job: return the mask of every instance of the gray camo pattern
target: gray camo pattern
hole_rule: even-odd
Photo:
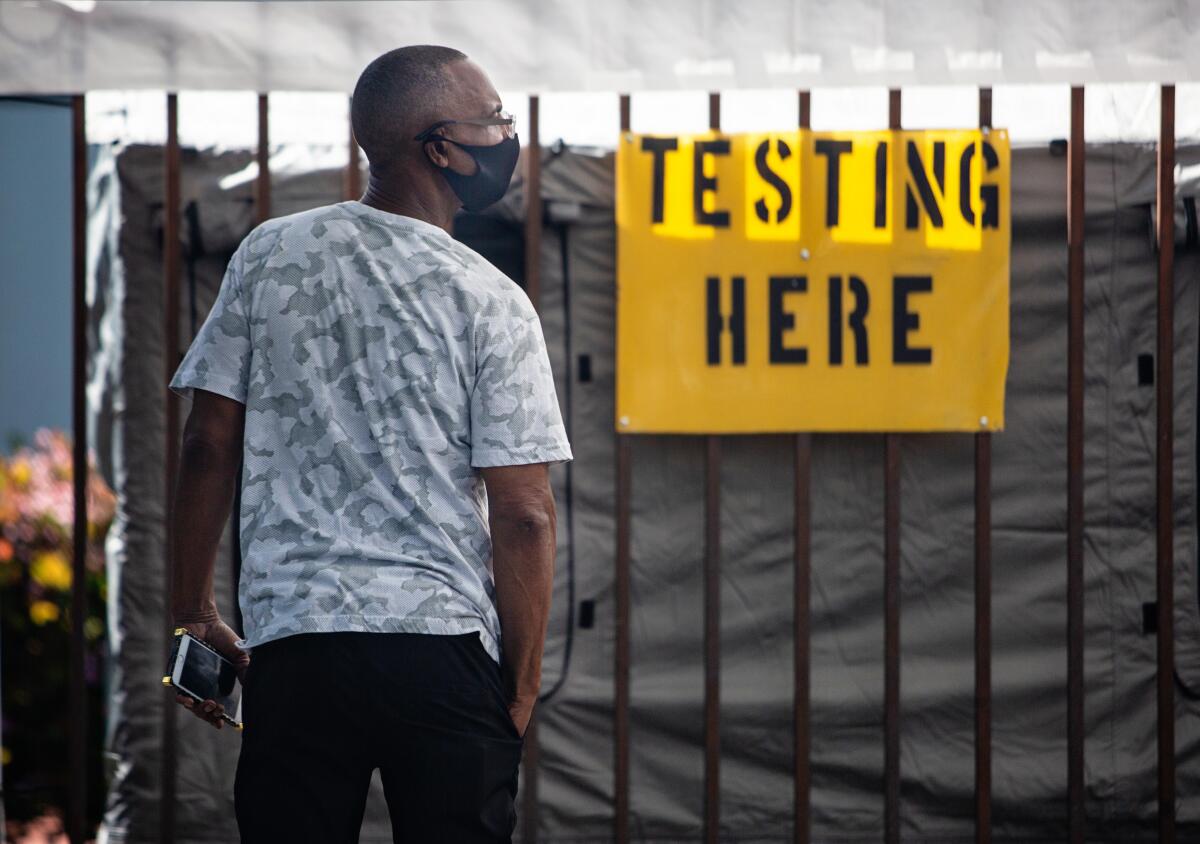
[[[496,607],[486,491],[478,467],[572,460],[539,319],[524,291],[487,261],[433,225],[350,201],[268,221],[250,233],[232,258],[215,303],[170,383],[173,390],[190,399],[193,387],[230,397],[246,405],[241,530],[243,565],[238,597],[245,628],[244,649],[295,633],[342,630],[460,634],[478,630],[488,654],[500,662],[501,632]]]

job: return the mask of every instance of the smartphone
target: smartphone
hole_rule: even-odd
[[[199,702],[211,699],[223,707],[222,718],[239,730],[243,728],[241,716],[241,690],[234,664],[220,654],[209,645],[189,634],[186,628],[180,627],[175,629],[173,647],[162,682]]]

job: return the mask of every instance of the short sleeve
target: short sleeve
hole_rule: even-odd
[[[249,320],[242,290],[242,252],[240,248],[232,258],[220,286],[216,300],[169,384],[170,388],[180,395],[191,399],[193,387],[209,391],[246,403],[251,353]]]
[[[527,296],[514,285],[514,291],[501,302],[486,308],[479,316],[475,331],[476,373],[471,398],[471,465],[476,468],[537,463],[559,464],[572,460],[573,456],[565,431],[540,321]]]

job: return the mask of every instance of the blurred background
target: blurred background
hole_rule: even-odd
[[[1067,140],[1077,128],[1087,143],[1087,598],[1087,840],[1163,840],[1155,753],[1154,502],[1153,386],[1139,376],[1154,349],[1156,177],[1164,83],[1173,94],[1172,220],[1176,221],[1176,608],[1181,662],[1176,682],[1179,841],[1200,833],[1200,730],[1196,524],[1196,196],[1200,182],[1200,4],[851,2],[613,4],[605,11],[567,2],[157,4],[10,0],[0,7],[0,702],[5,837],[18,842],[65,841],[70,805],[84,784],[76,841],[233,841],[231,790],[236,745],[182,722],[164,739],[158,672],[166,654],[162,630],[162,486],[169,418],[165,406],[164,156],[169,143],[182,150],[175,315],[179,353],[204,317],[231,251],[257,220],[357,195],[365,165],[349,138],[348,94],[358,70],[387,47],[425,41],[461,47],[491,72],[526,147],[510,195],[488,214],[460,216],[455,233],[527,287],[531,273],[578,460],[554,478],[570,516],[562,535],[535,772],[523,769],[521,840],[960,841],[1072,841],[1068,802],[1066,689]],[[635,447],[633,668],[614,663],[619,468],[613,424],[613,156],[624,94],[633,133],[705,132],[719,91],[719,129],[726,133],[794,130],[798,91],[809,92],[813,130],[888,129],[896,90],[903,128],[978,127],[981,88],[990,92],[990,126],[1007,129],[1014,148],[1013,351],[1009,430],[996,435],[996,623],[994,809],[982,840],[973,763],[973,451],[966,435],[906,439],[904,577],[917,626],[905,631],[902,812],[894,827],[885,823],[882,614],[883,453],[868,436],[829,437],[814,465],[812,799],[803,828],[795,823],[791,604],[791,445],[743,437],[726,451],[725,697],[720,827],[705,825],[702,614],[703,447],[682,437],[643,437]],[[88,462],[84,582],[75,584],[73,362],[75,107],[81,109],[86,174],[84,368]],[[633,671],[633,771],[614,783],[614,672]],[[80,662],[85,700],[72,702],[72,596],[86,595]],[[229,534],[222,541],[220,600],[232,616],[237,563]],[[376,782],[362,841],[390,840]],[[83,767],[74,766],[70,740],[80,712],[86,721]],[[177,92],[177,139],[168,138],[168,93]],[[177,779],[169,813],[160,804],[165,775]],[[537,211],[530,212],[529,167],[538,167]],[[1072,88],[1086,92],[1073,126]]]

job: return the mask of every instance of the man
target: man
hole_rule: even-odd
[[[174,518],[173,609],[174,621],[237,662],[242,677],[244,730],[234,789],[242,842],[357,842],[372,771],[380,768],[396,842],[510,841],[523,737],[536,699],[552,588],[556,519],[547,466],[571,460],[539,319],[524,291],[449,233],[457,208],[481,209],[505,193],[520,148],[511,122],[486,74],[460,51],[417,45],[385,53],[363,70],[352,99],[353,129],[370,162],[369,186],[361,201],[344,202],[267,222],[249,234],[231,260],[216,302],[170,385],[194,401],[183,436]],[[246,638],[240,639],[217,614],[212,588],[215,551],[243,460],[240,522],[243,562],[239,593]],[[178,700],[219,729],[218,707]]]

